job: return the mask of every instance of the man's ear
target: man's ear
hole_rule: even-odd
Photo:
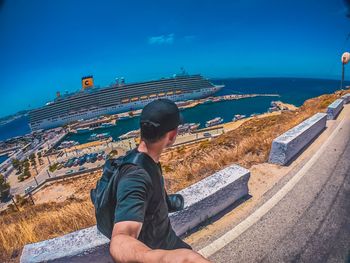
[[[177,133],[177,129],[175,129],[168,132],[168,134],[169,144],[167,145],[170,145],[174,143],[176,139]]]

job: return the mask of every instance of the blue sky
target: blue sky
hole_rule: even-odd
[[[127,1],[29,0],[0,0],[0,81],[1,100],[0,117],[24,109],[37,107],[54,98],[56,91],[73,91],[80,88],[80,77],[93,73],[97,85],[106,86],[117,77],[124,76],[128,82],[153,79],[173,75],[183,66],[189,73],[201,73],[207,77],[278,77],[285,76],[327,78],[340,78],[340,56],[346,49],[350,50],[350,41],[345,41],[350,32],[350,20],[345,15],[345,7],[342,0],[237,0],[225,1],[187,0]]]

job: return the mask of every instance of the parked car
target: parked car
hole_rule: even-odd
[[[97,161],[97,155],[95,152],[94,155],[93,153],[90,160],[92,164],[93,163]]]
[[[26,188],[25,189],[25,194],[27,194],[33,191],[35,188],[34,186],[30,186]]]
[[[86,169],[86,167],[82,166],[80,168],[79,166],[79,171],[82,171]]]
[[[81,157],[78,159],[78,163],[79,165],[83,165],[86,161],[85,157],[83,157],[85,156]]]
[[[203,136],[207,138],[211,138],[212,137],[211,133],[207,132],[203,133]]]
[[[91,162],[91,154],[88,154],[86,158],[86,162],[89,163]]]
[[[66,175],[71,174],[74,172],[72,169],[70,170],[65,173]]]
[[[75,159],[73,163],[73,166],[78,166],[79,164],[79,159]]]

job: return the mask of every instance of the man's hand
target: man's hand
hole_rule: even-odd
[[[116,223],[114,226],[110,246],[110,254],[115,262],[130,262],[151,263],[155,262],[166,263],[207,263],[210,262],[197,253],[191,250],[187,249],[165,250],[152,250],[137,239],[142,227],[142,223],[131,221],[126,221],[124,222]]]
[[[191,250],[187,249],[177,249],[175,250],[154,250],[147,253],[151,254],[154,253],[154,255],[158,253],[160,253],[159,261],[156,262],[165,263],[211,263],[199,254]],[[156,256],[152,258],[159,258]]]

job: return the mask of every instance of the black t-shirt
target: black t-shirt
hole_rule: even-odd
[[[163,177],[158,175],[149,175],[143,168],[133,165],[125,165],[121,167],[120,174],[121,176],[118,183],[116,196],[117,200],[117,205],[115,209],[115,213],[114,222],[131,221],[142,222],[143,225],[138,239],[152,249],[163,249],[192,248],[182,241],[175,233],[171,226],[168,214],[168,207],[166,201],[166,193],[164,187]],[[161,166],[157,164],[159,169],[161,175]]]

